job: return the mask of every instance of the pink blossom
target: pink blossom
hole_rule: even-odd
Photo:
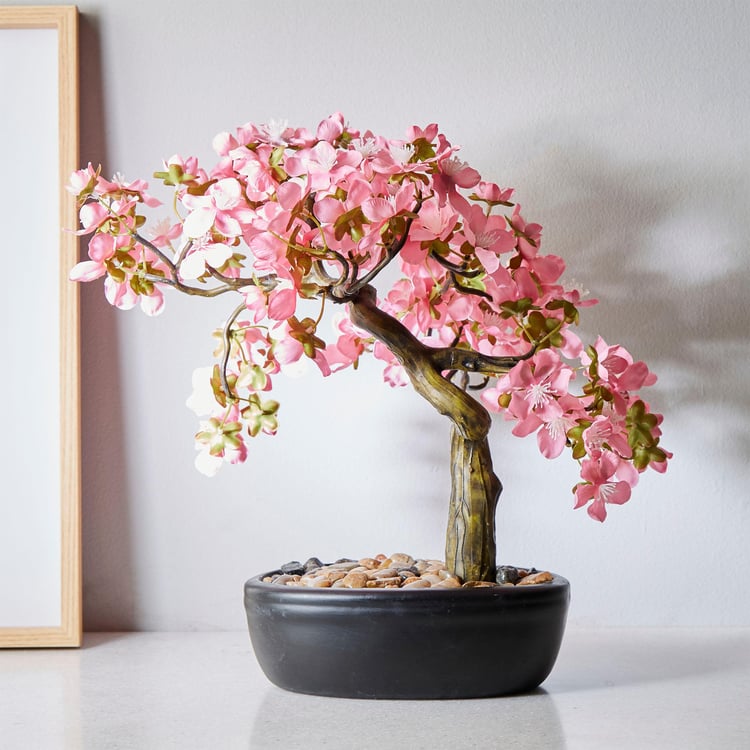
[[[335,329],[339,332],[339,336],[335,343],[326,347],[326,357],[332,371],[336,372],[352,365],[356,366],[360,357],[367,349],[367,336],[355,328],[346,314],[340,314],[335,321]]]
[[[148,188],[148,184],[145,180],[126,181],[121,174],[116,173],[110,182],[99,176],[96,182],[96,192],[103,196],[112,196],[120,198],[127,196],[133,201],[142,202],[151,207],[157,207],[161,205],[161,201],[153,197],[146,192]]]
[[[563,363],[558,353],[551,349],[545,349],[535,354],[531,359],[522,361],[500,380],[499,387],[504,388],[512,394],[508,412],[518,419],[523,419],[533,412],[538,417],[557,416],[557,399],[568,392],[568,384],[573,375],[572,369]]]
[[[90,161],[87,167],[83,169],[75,171],[72,173],[66,186],[66,190],[79,198],[88,196],[94,190],[99,174],[98,170],[94,169]]]
[[[471,188],[478,184],[480,177],[479,173],[467,164],[449,153],[439,162],[440,170],[434,175],[433,184],[441,206],[450,203],[461,215],[468,216],[470,212],[470,203],[458,192],[457,188]]]
[[[633,454],[627,440],[627,431],[623,420],[615,415],[607,415],[601,414],[596,417],[588,428],[583,432],[584,445],[589,456],[597,457],[605,450],[613,451],[625,458],[630,458]]]
[[[207,273],[208,268],[220,269],[232,255],[234,251],[228,245],[211,241],[209,234],[191,242],[191,247],[180,264],[179,268],[180,276],[185,280],[192,280],[200,278]]]
[[[172,224],[168,219],[164,218],[155,224],[150,231],[149,235],[153,244],[160,248],[169,246],[171,242],[181,236],[182,232],[182,226],[179,222]]]
[[[437,136],[439,131],[439,126],[435,123],[431,123],[424,128],[414,125],[407,129],[407,138],[409,142],[414,142],[420,139],[423,139],[429,143],[433,142]]]
[[[103,224],[110,219],[111,215],[110,211],[102,204],[95,202],[89,202],[82,205],[79,211],[79,218],[83,229],[76,232],[76,234],[81,235],[88,234],[96,230]]]
[[[294,154],[287,156],[284,162],[284,168],[290,176],[306,176],[309,189],[313,191],[323,190],[352,170],[358,155],[351,151],[339,151],[326,141],[319,141],[313,147],[299,150]]]
[[[383,379],[392,387],[403,387],[409,384],[409,379],[406,371],[393,354],[382,342],[376,341],[373,350],[373,355],[378,359],[387,363],[383,372]]]
[[[79,281],[86,282],[94,280],[106,274],[107,270],[104,263],[89,260],[80,262],[69,272],[69,279],[72,281]]]
[[[525,221],[517,204],[507,216],[514,191],[483,180],[433,124],[409,127],[404,141],[350,129],[341,113],[334,113],[312,130],[289,127],[286,121],[244,125],[213,139],[219,158],[207,174],[195,157],[172,156],[158,175],[173,192],[182,221],[150,223],[139,212],[143,204],[156,205],[143,180],[103,179],[91,165],[72,174],[68,189],[77,196],[82,234],[90,235],[88,258],[71,269],[71,279],[82,281],[103,278],[106,299],[122,310],[139,305],[150,316],[163,310],[165,286],[195,293],[238,295],[244,306],[231,327],[229,358],[223,359],[223,341],[206,384],[206,416],[198,440],[200,469],[212,474],[220,464],[246,459],[245,435],[276,432],[275,402],[259,402],[258,393],[272,389],[272,376],[282,370],[287,374],[312,360],[324,376],[357,363],[366,351],[384,362],[384,379],[394,386],[408,383],[406,371],[392,352],[340,315],[330,342],[319,335],[319,319],[295,317],[307,299],[344,303],[383,270],[380,306],[429,347],[467,346],[486,356],[527,357],[483,391],[483,403],[512,422],[514,436],[535,435],[541,454],[554,459],[568,446],[582,465],[582,480],[575,490],[577,507],[587,504],[591,516],[603,521],[608,503],[624,503],[647,465],[663,472],[670,454],[658,447],[660,416],[651,413],[635,391],[656,381],[644,363],[635,361],[623,347],[607,345],[600,337],[586,352],[574,329],[580,307],[594,303],[560,282],[566,264],[557,256],[540,254],[541,225]],[[227,385],[241,403],[216,411]],[[576,396],[571,385],[577,372],[584,376],[584,386]],[[388,273],[400,266],[404,277],[394,280]],[[177,250],[171,246],[182,237],[186,245]],[[163,262],[162,247],[174,261]]]
[[[333,114],[321,122],[318,126],[316,135],[319,140],[333,143],[341,136],[344,131],[344,119],[342,113],[338,112]]]
[[[490,182],[480,181],[474,192],[478,199],[495,204],[508,203],[513,195],[514,189],[510,188],[501,189],[497,184]]]
[[[474,246],[475,253],[485,268],[490,274],[496,271],[500,264],[499,254],[512,251],[516,244],[515,239],[504,217],[493,215],[487,216],[478,205],[472,206],[464,227],[464,231],[468,239]]]
[[[183,204],[192,211],[183,222],[183,231],[188,238],[201,238],[213,228],[226,237],[236,237],[242,235],[242,224],[251,222],[253,215],[245,201],[242,184],[237,180],[230,177],[218,181],[210,186],[204,195],[198,196],[187,194],[182,198]]]
[[[194,156],[184,157],[176,153],[163,163],[163,167],[165,172],[169,173],[171,167],[179,167],[179,171],[182,175],[182,179],[180,183],[177,187],[178,195],[182,196],[191,184],[197,183],[204,184],[208,182],[209,178],[205,170],[200,167],[198,159]]]
[[[230,153],[233,159],[233,168],[238,175],[245,178],[244,184],[247,197],[252,201],[261,201],[266,200],[278,189],[279,181],[270,161],[273,150],[270,146],[260,146],[254,151],[241,147]]]
[[[521,207],[518,203],[514,209],[513,214],[510,220],[511,226],[517,237],[517,246],[519,251],[524,258],[529,259],[533,258],[537,253],[541,243],[541,235],[542,229],[541,225],[534,223],[527,223],[520,214]]]
[[[599,457],[584,460],[582,464],[581,475],[584,481],[576,486],[575,491],[576,500],[574,508],[580,508],[593,500],[586,510],[593,519],[603,522],[607,516],[606,504],[623,504],[629,500],[631,493],[631,487],[628,482],[617,479],[616,475],[621,463],[616,456],[609,452],[603,452]]]
[[[296,309],[297,299],[297,293],[295,289],[284,287],[280,288],[278,287],[270,292],[268,298],[268,317],[273,320],[284,321],[288,319],[294,315]]]
[[[245,304],[247,308],[252,314],[252,321],[257,324],[266,317],[268,313],[268,301],[266,293],[259,286],[253,285],[244,289],[242,293],[245,299]]]
[[[440,207],[437,201],[431,200],[422,204],[418,215],[412,226],[410,233],[410,239],[420,241],[427,241],[438,239],[443,241],[447,239],[456,226],[458,215],[451,207],[447,206]]]
[[[634,362],[632,356],[623,346],[608,346],[602,338],[598,337],[593,347],[597,355],[597,375],[600,380],[611,387],[615,391],[633,391],[652,384],[656,383],[656,376],[650,372],[644,361]],[[589,354],[583,354],[581,359],[583,364],[588,366],[593,362]]]

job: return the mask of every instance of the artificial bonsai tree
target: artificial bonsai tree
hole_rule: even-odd
[[[561,257],[540,254],[541,225],[525,222],[511,190],[482,180],[434,125],[410,128],[402,141],[352,129],[338,112],[320,123],[315,133],[283,123],[249,124],[214,138],[219,161],[207,172],[194,157],[172,156],[154,176],[173,190],[173,216],[154,221],[144,209],[159,206],[143,180],[105,179],[91,165],[73,174],[69,190],[77,194],[89,258],[72,269],[71,279],[86,282],[103,276],[107,301],[124,310],[139,305],[150,316],[162,312],[165,288],[196,297],[232,296],[237,304],[221,328],[216,364],[196,372],[196,390],[189,402],[204,419],[196,436],[198,469],[212,475],[223,462],[244,462],[248,438],[277,432],[278,403],[266,397],[275,376],[306,357],[326,376],[352,366],[368,352],[385,362],[385,378],[392,386],[410,384],[451,422],[451,490],[445,559],[450,571],[465,581],[490,581],[496,576],[495,513],[501,485],[492,468],[488,437],[492,412],[503,412],[518,437],[535,433],[543,456],[553,459],[567,449],[581,467],[581,480],[574,489],[575,507],[587,506],[590,517],[603,522],[609,505],[626,503],[640,473],[649,467],[664,472],[670,454],[659,445],[661,419],[636,392],[656,377],[621,346],[609,346],[601,338],[586,348],[571,328],[578,323],[580,308],[596,303],[560,281],[565,267]],[[397,263],[402,276],[382,289],[385,270]],[[329,307],[339,308],[330,334],[324,332]]]

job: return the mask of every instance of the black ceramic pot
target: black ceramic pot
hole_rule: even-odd
[[[533,690],[545,680],[554,665],[563,635],[569,600],[569,582],[557,575],[552,582],[538,585],[477,588],[391,590],[295,588],[261,582],[268,573],[251,579],[245,585],[245,605],[250,635],[258,661],[269,680],[281,688],[295,692],[337,697],[391,699],[443,699],[499,696]]]

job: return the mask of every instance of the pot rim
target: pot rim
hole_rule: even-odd
[[[295,597],[329,597],[350,598],[360,600],[381,600],[386,599],[390,601],[407,600],[432,600],[460,598],[485,598],[492,599],[510,597],[524,597],[528,599],[544,598],[559,595],[561,591],[570,588],[569,580],[552,572],[553,580],[545,583],[522,585],[498,585],[489,587],[423,588],[406,589],[400,588],[366,588],[296,587],[264,582],[263,578],[281,573],[278,569],[254,576],[247,580],[244,587],[246,591],[254,590],[260,593],[274,594]]]

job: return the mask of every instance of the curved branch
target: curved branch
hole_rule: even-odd
[[[377,307],[375,289],[370,286],[366,286],[350,301],[350,317],[354,325],[366,331],[380,340],[387,346],[407,372],[416,391],[439,411],[452,421],[463,438],[475,441],[483,440],[488,434],[491,424],[490,414],[481,404],[442,375],[443,367],[436,365],[433,356],[435,350],[419,341],[400,321]]]
[[[464,267],[453,264],[438,254],[433,251],[430,251],[429,256],[439,264],[451,272],[452,275],[457,274],[467,278],[475,278],[483,273],[481,269],[470,270]]]
[[[191,296],[198,296],[206,298],[213,298],[229,292],[236,291],[235,288],[226,286],[209,288],[204,289],[199,287],[193,287],[185,284],[176,279],[172,279],[154,274],[143,274],[143,278],[153,283],[164,284],[170,286],[178,291]]]
[[[158,247],[137,232],[133,232],[132,235],[136,241],[153,252],[161,260],[167,265],[173,275],[171,279],[153,274],[144,274],[144,278],[152,282],[166,284],[181,292],[191,296],[214,297],[232,291],[236,291],[248,286],[260,286],[266,289],[266,282],[271,279],[272,275],[267,276],[260,279],[236,278],[227,277],[209,266],[207,266],[209,274],[224,285],[220,287],[208,288],[196,287],[186,284],[179,279],[179,265],[175,263]],[[180,261],[183,255],[184,247],[180,254]]]
[[[493,299],[491,295],[484,291],[465,286],[458,281],[455,271],[450,271],[450,278],[455,289],[465,294],[475,295],[492,301]]]
[[[259,279],[242,277],[229,277],[210,266],[206,265],[208,272],[213,278],[234,290],[238,290],[248,286],[259,286],[267,291],[273,287],[273,283],[276,278],[274,274],[270,274]]]
[[[223,327],[222,334],[224,349],[220,371],[220,376],[222,388],[229,400],[236,401],[237,397],[231,390],[228,383],[227,370],[231,349],[231,334],[232,326],[242,312],[247,308],[243,301],[232,313]]]
[[[176,276],[177,273],[177,268],[175,264],[163,251],[150,241],[146,239],[137,232],[133,231],[131,233],[133,237],[137,242],[150,250],[162,260]]]
[[[406,221],[402,235],[391,243],[386,249],[385,255],[378,264],[360,279],[355,282],[346,289],[338,290],[334,288],[333,292],[334,296],[339,296],[345,298],[356,296],[360,291],[365,289],[370,283],[398,254],[404,246],[408,238],[409,233],[414,217],[410,216]],[[418,198],[413,213],[417,215],[422,205],[422,199]],[[340,290],[341,294],[337,294]]]
[[[439,371],[456,370],[487,375],[501,375],[506,373],[521,361],[528,359],[532,356],[535,350],[533,348],[524,355],[501,357],[495,357],[482,354],[473,350],[457,347],[434,348],[429,350],[433,364]]]

